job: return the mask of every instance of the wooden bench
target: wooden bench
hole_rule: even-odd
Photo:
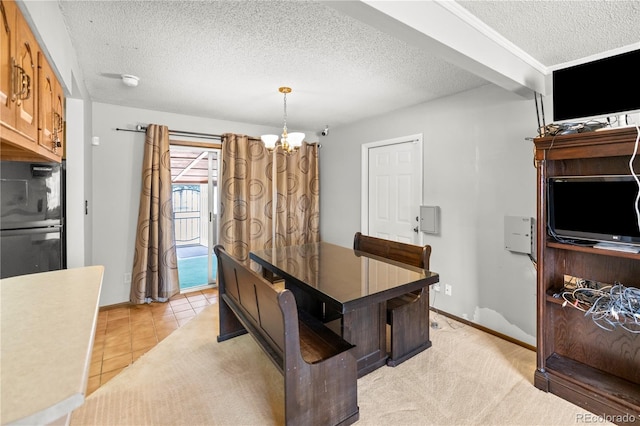
[[[391,299],[387,303],[387,322],[391,327],[391,352],[386,365],[395,366],[430,347],[431,343],[429,339],[429,290],[427,286],[420,291],[410,293]],[[354,239],[354,251],[377,256],[428,270],[431,251],[431,245],[420,246],[368,236],[356,232]]]
[[[220,342],[249,332],[284,376],[285,421],[287,425],[350,425],[359,419],[359,409],[357,405],[357,366],[355,357],[351,351],[354,347],[317,320],[297,309],[295,298],[289,290],[278,290],[267,281],[228,254],[219,244],[214,249],[218,262],[218,278],[220,334],[217,338]]]

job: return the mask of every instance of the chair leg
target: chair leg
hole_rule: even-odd
[[[386,365],[395,366],[430,347],[432,342],[429,339],[429,305],[428,288],[424,288],[418,300],[391,309],[389,316],[389,322],[391,326],[391,353]]]

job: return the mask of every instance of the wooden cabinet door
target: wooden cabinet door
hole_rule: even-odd
[[[39,108],[38,115],[38,144],[50,152],[55,152],[56,146],[54,139],[55,132],[54,125],[54,118],[55,88],[54,90],[55,81],[52,70],[43,54],[39,51],[38,56],[38,82],[39,86],[38,97],[38,104]]]
[[[64,91],[60,82],[56,79],[54,82],[54,106],[53,104],[54,135],[53,139],[56,144],[56,154],[62,157],[65,157],[65,102]]]
[[[62,88],[55,75],[52,68],[49,64],[42,52],[38,52],[38,133],[38,143],[45,149],[61,157],[63,152],[63,131],[64,109],[64,98]]]
[[[15,50],[16,22],[16,4],[12,1],[0,0],[0,88],[0,113],[1,121],[12,127],[15,125],[15,120],[14,103],[12,99],[13,92],[12,87],[13,59]]]
[[[38,136],[37,107],[36,95],[37,91],[37,57],[36,57],[38,46],[36,40],[22,15],[18,13],[16,23],[17,36],[16,41],[16,55],[15,59],[19,70],[19,77],[15,76],[19,83],[20,91],[17,96],[16,105],[16,129],[22,133],[29,139],[35,142]]]

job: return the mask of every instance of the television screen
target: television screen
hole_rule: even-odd
[[[553,71],[553,111],[554,121],[561,121],[574,120],[580,122],[588,121],[588,119],[619,115],[640,111],[640,85],[638,81],[640,58],[640,49],[574,66]]]
[[[572,239],[627,244],[640,245],[640,232],[638,217],[636,209],[640,207],[637,200],[639,187],[634,177],[629,175],[607,176],[572,176],[554,177],[548,179],[548,224],[550,234],[557,239]]]

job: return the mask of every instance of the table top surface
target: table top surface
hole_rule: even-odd
[[[250,258],[267,269],[288,280],[327,296],[344,307],[367,300],[372,301],[382,301],[426,286],[439,281],[439,274],[367,254],[347,248],[324,242],[319,242],[295,246],[289,246],[272,249],[259,250],[250,252]]]

